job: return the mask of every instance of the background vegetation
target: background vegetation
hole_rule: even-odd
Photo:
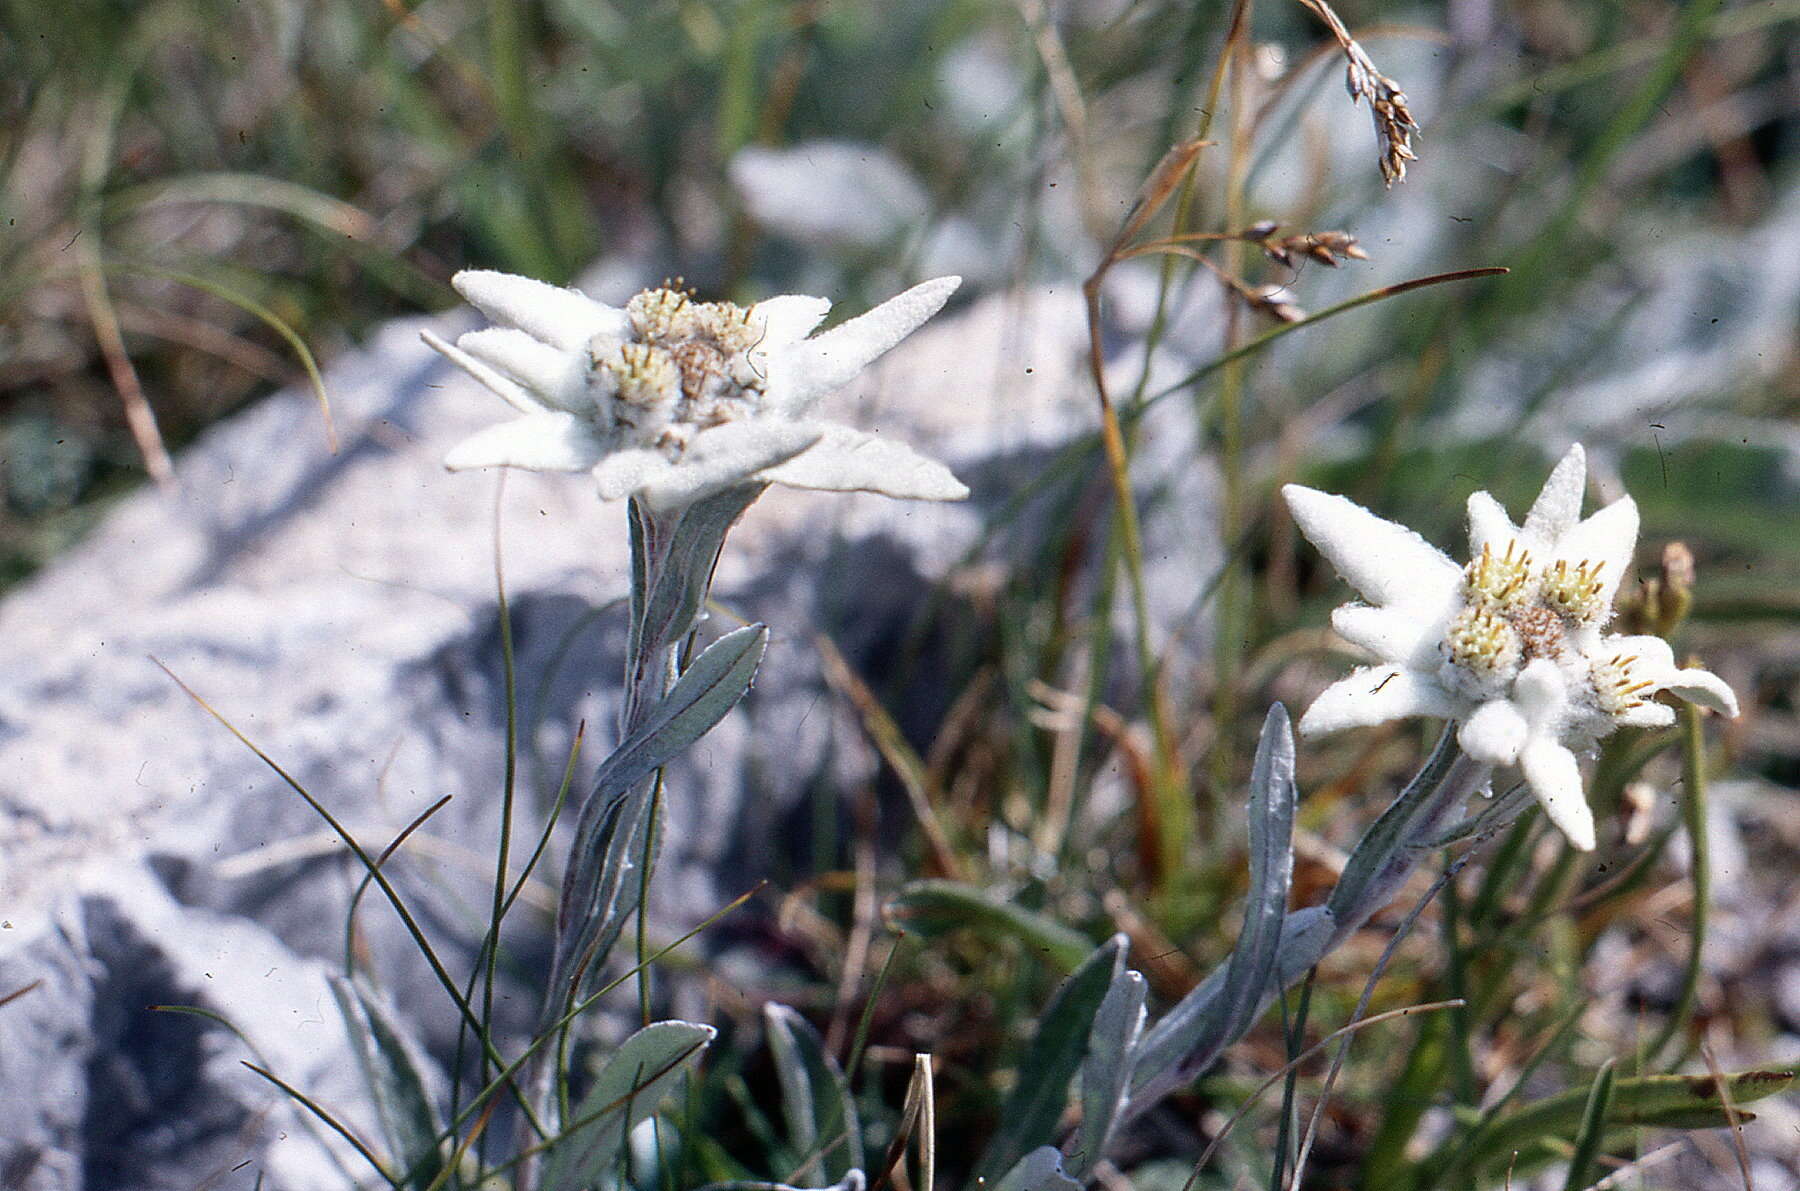
[[[1249,287],[1283,283],[1307,310],[1410,276],[1498,264],[1513,271],[1325,320],[1185,387],[1221,483],[1220,530],[1231,556],[1209,585],[1212,656],[1160,662],[1109,640],[1131,576],[1112,564],[1093,590],[1056,584],[1063,567],[1022,568],[1000,584],[955,708],[937,731],[906,743],[872,694],[863,709],[889,760],[936,808],[938,842],[880,870],[884,894],[912,875],[956,876],[1009,902],[1019,916],[970,934],[970,908],[918,895],[889,909],[914,935],[900,944],[854,895],[872,836],[832,840],[788,907],[797,983],[779,991],[824,1027],[871,1122],[893,1119],[915,1047],[938,1056],[940,1157],[957,1177],[993,1132],[1029,1027],[1072,960],[1112,930],[1126,930],[1158,996],[1174,999],[1225,954],[1217,924],[1242,893],[1241,787],[1258,713],[1271,697],[1302,698],[1332,667],[1317,628],[1341,592],[1280,518],[1269,494],[1288,477],[1352,494],[1444,543],[1456,532],[1462,493],[1487,486],[1517,508],[1543,474],[1537,445],[1578,436],[1603,446],[1645,508],[1647,576],[1662,542],[1686,541],[1702,576],[1684,639],[1748,695],[1748,716],[1693,765],[1728,774],[1759,897],[1788,898],[1800,781],[1800,433],[1794,328],[1800,308],[1796,19],[1794,0],[1345,4],[1341,14],[1411,96],[1425,135],[1410,179],[1384,191],[1365,112],[1347,107],[1335,46],[1305,8],[1263,1],[1230,51],[1243,68],[1214,89],[1233,9],[1224,3],[742,0],[426,0],[72,0],[0,2],[0,582],[28,575],[210,423],[400,314],[449,306],[448,275],[468,263],[567,282],[607,252],[627,252],[720,297],[804,287],[857,307],[903,273],[947,260],[987,287],[1077,283],[1096,266],[1138,186],[1166,148],[1207,128],[1193,187],[1160,217],[1187,230],[1350,231],[1376,259],[1349,281],[1226,242],[1208,258]],[[1505,1088],[1587,1089],[1604,1058],[1649,1071],[1709,1046],[1740,1059],[1792,1043],[1771,970],[1798,941],[1758,935],[1731,972],[1689,972],[1692,915],[1682,823],[1707,821],[1665,740],[1624,740],[1605,757],[1596,798],[1630,834],[1600,870],[1577,864],[1531,819],[1452,886],[1378,991],[1373,1009],[1469,995],[1470,1008],[1395,1027],[1354,1057],[1323,1120],[1308,1185],[1394,1187],[1395,1171],[1447,1164]],[[1319,980],[1291,1039],[1276,1021],[1132,1146],[1137,1186],[1179,1185],[1204,1138],[1305,1037],[1346,1020],[1385,938]],[[1329,883],[1332,856],[1374,810],[1352,795],[1392,780],[1422,752],[1411,727],[1303,753],[1299,899]],[[739,1048],[715,1050],[703,1132],[682,1156],[704,1178],[788,1176],[796,1163],[750,1089],[768,1076],[748,1029]],[[1120,272],[1217,317],[1169,324],[1196,368],[1277,325],[1250,301],[1226,300],[1197,262],[1154,259]],[[830,197],[887,204],[862,226],[781,217],[767,197],[804,165],[764,152],[823,140],[854,142],[867,166]],[[1098,536],[1031,542],[1038,559],[1131,559],[1091,451],[1049,493]],[[1038,830],[1057,797],[1082,797],[1123,756],[1134,800],[1100,839]],[[1206,1186],[1277,1180],[1284,1116],[1272,1102],[1233,1136]],[[1068,690],[1072,651],[1087,658],[1085,685]],[[992,848],[993,823],[1031,846]]]

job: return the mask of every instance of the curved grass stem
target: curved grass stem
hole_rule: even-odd
[[[1699,709],[1684,701],[1679,709],[1682,732],[1683,768],[1682,820],[1689,841],[1692,901],[1689,943],[1679,998],[1667,1021],[1644,1052],[1646,1065],[1655,1065],[1666,1050],[1678,1039],[1691,1018],[1698,999],[1698,988],[1704,973],[1703,954],[1708,922],[1711,885],[1710,851],[1708,835],[1704,740]],[[1675,1063],[1686,1057],[1691,1047],[1685,1045],[1676,1053]]]

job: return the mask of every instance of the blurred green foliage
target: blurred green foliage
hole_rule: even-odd
[[[1203,122],[1228,6],[1156,0],[1046,6],[978,0],[886,4],[791,0],[110,0],[0,0],[0,585],[29,574],[143,475],[82,273],[97,268],[135,374],[172,446],[302,371],[284,339],[244,306],[263,306],[327,359],[391,315],[450,305],[449,274],[468,263],[567,282],[606,251],[630,249],[711,291],[758,295],[802,275],[848,297],[886,261],[768,234],[725,180],[738,150],[827,137],[883,145],[923,182],[931,214],[1019,232],[993,242],[996,280],[1078,282],[1153,161]],[[1252,35],[1303,68],[1254,141],[1202,155],[1189,229],[1224,231],[1227,210],[1311,231],[1321,219],[1364,235],[1378,266],[1412,232],[1430,248],[1421,273],[1503,263],[1503,282],[1431,289],[1298,331],[1280,366],[1221,370],[1185,392],[1243,497],[1226,530],[1231,581],[1196,575],[1197,604],[1234,592],[1232,656],[1168,679],[1187,693],[1174,758],[1140,758],[1145,700],[1100,717],[1125,651],[1114,639],[1118,552],[1091,449],[1069,453],[1030,503],[1040,520],[995,518],[995,537],[1054,525],[998,583],[969,656],[971,728],[930,762],[936,788],[961,792],[944,815],[977,885],[1094,940],[1123,928],[1165,1003],[1222,958],[1231,939],[1216,928],[1241,893],[1240,780],[1256,715],[1208,718],[1299,690],[1286,664],[1319,657],[1315,627],[1340,594],[1268,499],[1275,479],[1305,478],[1449,542],[1468,491],[1487,487],[1516,509],[1542,477],[1528,429],[1564,388],[1637,358],[1626,331],[1651,290],[1643,254],[1663,236],[1745,236],[1782,209],[1796,170],[1794,3],[1537,1],[1499,8],[1454,0],[1406,9],[1344,4],[1352,29],[1405,21],[1390,40],[1449,61],[1412,180],[1384,197],[1373,171],[1337,177],[1306,111],[1344,102],[1330,44],[1298,5],[1258,7]],[[1604,926],[1640,907],[1669,835],[1642,845],[1643,879],[1615,887],[1573,865],[1531,820],[1489,859],[1513,886],[1466,875],[1447,970],[1401,965],[1376,1008],[1475,987],[1489,1013],[1437,1018],[1346,1074],[1332,1152],[1314,1155],[1327,1179],[1369,1154],[1394,1169],[1428,1102],[1471,1113],[1496,1079],[1476,1077],[1475,1053],[1509,1076],[1553,1059],[1559,1087],[1586,1088],[1603,1053],[1564,1027],[1585,1005],[1579,974]],[[1702,562],[1692,642],[1749,655],[1800,615],[1792,370],[1772,360],[1684,407],[1731,417],[1743,434],[1677,438],[1648,415],[1620,438],[1621,479],[1643,504],[1649,540],[1687,539]],[[949,1167],[992,1132],[1015,1064],[1060,973],[1015,937],[947,935],[897,960],[888,998],[866,1006],[872,1058],[848,1072],[875,1133],[894,1119],[896,1052],[934,1050]],[[1042,684],[1067,683],[1085,653],[1072,814],[1118,758],[1170,767],[1201,828],[1177,871],[1159,871],[1147,796],[1096,839],[1037,833],[1065,759],[1043,724]],[[1301,824],[1326,854],[1374,811],[1350,791],[1383,788],[1421,753],[1412,736],[1378,733],[1304,758]],[[780,1176],[733,1155],[775,1149],[756,1059],[721,1047],[695,1162],[709,1178]],[[808,895],[818,921],[798,949],[818,977],[788,999],[828,1012],[854,908],[840,885]],[[1669,334],[1671,349],[1765,314],[1754,270],[1715,285]],[[1443,432],[1492,393],[1495,362],[1515,360],[1513,424]],[[1668,758],[1628,740],[1604,759],[1603,802]],[[1361,989],[1355,971],[1326,975],[1311,999],[1312,1021],[1342,1022]],[[1796,772],[1791,747],[1734,741],[1734,761],[1771,779]],[[1296,464],[1285,437],[1320,401],[1351,399]],[[1435,151],[1467,171],[1437,202],[1404,206],[1431,175]],[[1096,181],[1070,220],[1051,206],[1074,161]],[[1232,160],[1254,184],[1284,163],[1311,184],[1232,192]],[[1246,1128],[1226,1167],[1258,1178],[1270,1155]],[[1220,1074],[1183,1106],[1232,1105],[1242,1084]],[[1252,1049],[1259,1066],[1277,1067],[1289,1043],[1268,1023]],[[1768,702],[1792,724],[1794,674],[1775,672]],[[1073,591],[1066,578],[1096,556],[1106,561],[1098,589]],[[848,866],[852,841],[824,835],[821,867]],[[987,78],[976,119],[945,101]],[[1247,282],[1287,282],[1292,273],[1250,258]],[[206,278],[207,289],[167,280],[170,269]]]

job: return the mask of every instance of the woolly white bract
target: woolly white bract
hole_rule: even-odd
[[[1471,562],[1461,567],[1410,529],[1385,520],[1343,497],[1289,484],[1282,491],[1301,530],[1366,601],[1335,609],[1331,622],[1340,635],[1373,654],[1379,663],[1359,668],[1324,691],[1301,719],[1301,732],[1310,736],[1417,714],[1458,721],[1458,742],[1473,759],[1492,765],[1516,764],[1552,821],[1582,850],[1593,849],[1596,831],[1576,760],[1619,726],[1660,726],[1673,722],[1674,710],[1653,698],[1661,691],[1735,717],[1736,695],[1709,670],[1676,668],[1671,648],[1661,637],[1605,634],[1617,591],[1633,556],[1639,525],[1636,505],[1628,496],[1580,519],[1586,476],[1584,450],[1576,444],[1554,469],[1521,526],[1516,526],[1491,494],[1476,491],[1468,500]]]
[[[811,417],[813,407],[937,313],[960,282],[953,276],[925,282],[844,323],[809,339],[831,306],[826,299],[798,295],[776,296],[747,308],[728,303],[701,303],[670,287],[645,290],[620,309],[600,303],[579,292],[496,271],[462,271],[452,279],[457,291],[498,325],[462,335],[454,346],[427,332],[426,341],[513,406],[522,416],[476,434],[454,448],[445,462],[452,470],[503,465],[542,471],[592,471],[603,500],[636,495],[653,508],[676,508],[742,482],[770,482],[806,489],[875,492],[902,499],[957,500],[969,492],[946,468],[897,442]]]

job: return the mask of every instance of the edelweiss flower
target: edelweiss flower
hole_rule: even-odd
[[[954,276],[925,282],[818,336],[806,338],[830,310],[826,299],[795,295],[774,297],[749,307],[694,301],[688,293],[668,286],[642,291],[620,309],[596,302],[578,291],[494,271],[463,271],[452,279],[457,291],[499,326],[463,334],[454,346],[426,331],[426,341],[516,408],[522,416],[476,434],[453,449],[445,463],[454,470],[492,466],[568,472],[591,470],[604,500],[637,495],[654,508],[676,508],[746,480],[833,491],[872,491],[906,499],[956,500],[968,491],[946,468],[893,441],[809,417],[813,406],[936,314],[960,282]]]
[[[1677,669],[1670,647],[1661,637],[1604,634],[1639,532],[1637,508],[1629,496],[1580,519],[1586,471],[1583,449],[1576,444],[1553,471],[1522,525],[1516,527],[1492,495],[1476,491],[1468,501],[1471,562],[1461,567],[1411,530],[1376,516],[1345,498],[1290,484],[1282,491],[1301,530],[1368,602],[1336,608],[1331,621],[1339,634],[1379,658],[1326,689],[1303,716],[1300,731],[1308,736],[1417,714],[1459,721],[1458,742],[1470,757],[1491,765],[1515,764],[1553,822],[1582,850],[1593,849],[1596,832],[1576,761],[1619,726],[1660,726],[1673,722],[1674,710],[1653,698],[1661,691],[1735,717],[1736,697],[1723,681],[1705,669]]]

